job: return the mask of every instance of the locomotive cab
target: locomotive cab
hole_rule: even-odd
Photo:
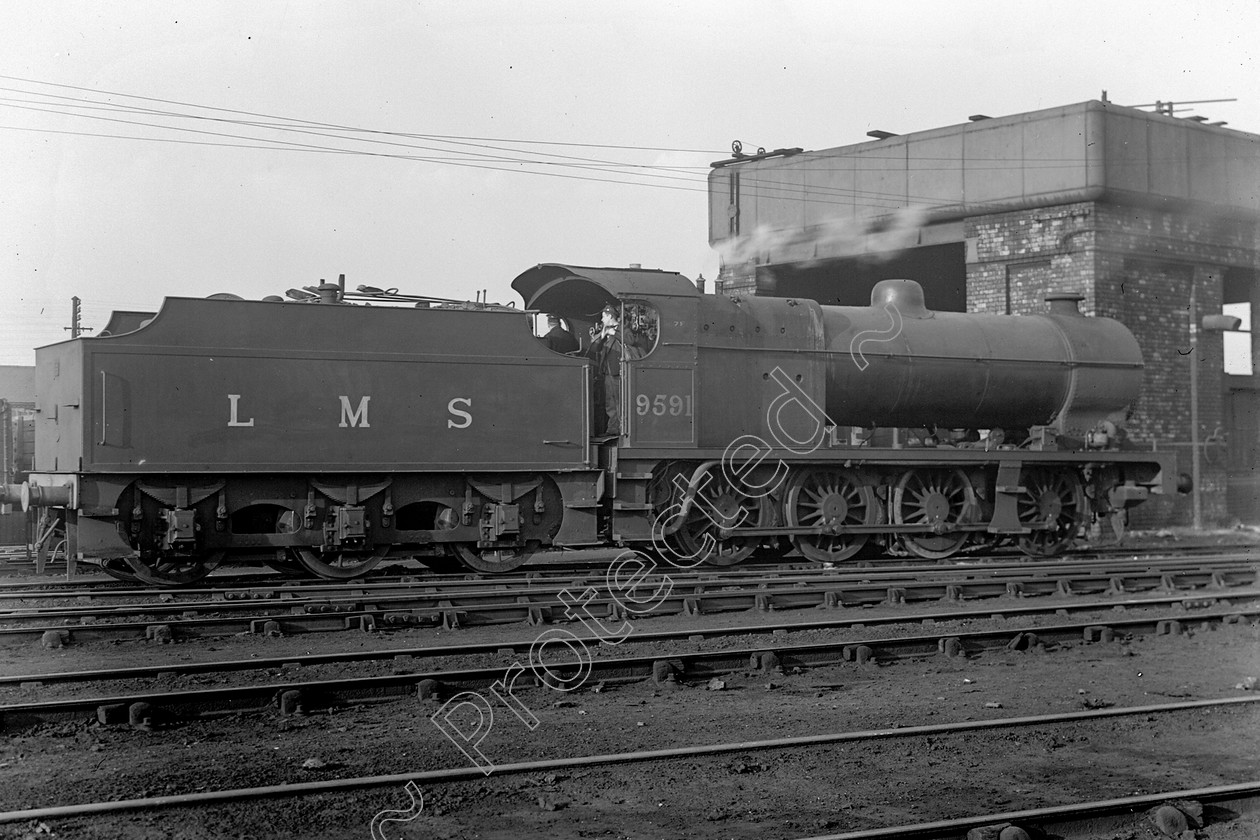
[[[591,331],[574,331],[582,345],[582,353],[592,359],[593,435],[602,442],[623,447],[646,446],[689,446],[695,444],[695,343],[698,290],[678,273],[632,268],[581,268],[545,263],[519,275],[511,285],[523,298],[526,309],[550,312],[577,324],[593,324]]]

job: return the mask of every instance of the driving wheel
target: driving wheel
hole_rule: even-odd
[[[789,527],[820,527],[833,528],[855,525],[873,525],[879,521],[879,506],[873,488],[862,483],[859,477],[846,469],[803,469],[791,479],[785,498],[785,518]],[[792,539],[794,545],[804,557],[816,562],[836,562],[848,559],[857,554],[868,541],[870,534],[834,534],[795,535]]]

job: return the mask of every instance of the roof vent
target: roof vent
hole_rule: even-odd
[[[871,292],[871,306],[879,308],[894,307],[902,317],[918,319],[928,318],[930,314],[925,305],[924,291],[918,282],[907,279],[885,279],[876,283]]]
[[[1078,304],[1085,299],[1085,295],[1077,291],[1060,291],[1047,293],[1044,299],[1049,305],[1049,312],[1053,315],[1082,316]]]

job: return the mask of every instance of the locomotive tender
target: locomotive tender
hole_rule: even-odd
[[[361,305],[330,283],[305,302],[168,298],[158,313],[117,313],[102,333],[38,349],[36,463],[27,484],[5,489],[30,507],[61,516],[77,550],[117,576],[166,586],[199,580],[230,555],[332,578],[357,577],[391,554],[491,573],[516,569],[545,547],[651,546],[694,562],[729,566],[764,544],[791,545],[812,561],[843,561],[872,541],[923,557],[944,559],[973,542],[1015,541],[1028,554],[1056,554],[1090,521],[1172,488],[1174,463],[1166,453],[1128,448],[1116,428],[1141,385],[1141,356],[1133,336],[1117,321],[1080,315],[1073,295],[1054,295],[1044,316],[999,316],[929,311],[917,282],[889,279],[875,286],[870,307],[828,307],[809,300],[705,295],[677,272],[542,264],[514,279],[525,309],[475,304]],[[531,313],[546,312],[582,326],[609,304],[620,314],[621,353],[600,383],[588,354],[551,352],[533,335]],[[621,403],[621,433],[599,436],[597,393]]]

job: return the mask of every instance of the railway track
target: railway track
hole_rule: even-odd
[[[336,582],[319,579],[277,579],[267,576],[226,577],[220,587],[138,588],[107,577],[90,585],[73,581],[0,583],[0,609],[15,602],[67,600],[82,600],[94,603],[125,602],[143,599],[172,603],[177,601],[251,599],[273,594],[301,595],[379,592],[419,587],[520,588],[542,585],[549,581],[589,580],[607,575],[608,564],[554,566],[522,574],[485,577],[471,575],[379,576]],[[1260,564],[1260,557],[1248,551],[1192,553],[1166,553],[1089,556],[1069,556],[1039,560],[1019,556],[985,557],[983,562],[941,563],[906,562],[828,567],[810,563],[786,563],[744,564],[736,568],[720,570],[709,567],[686,569],[658,565],[652,570],[682,582],[736,582],[750,578],[794,575],[801,579],[849,575],[867,578],[880,575],[931,576],[954,573],[980,576],[1002,574],[1010,570],[1071,569],[1083,572],[1150,566],[1195,570],[1201,560]]]
[[[1134,837],[1134,828],[1142,823],[1144,812],[1168,809],[1180,810],[1174,803],[1192,803],[1213,808],[1219,818],[1207,825],[1219,826],[1239,817],[1260,812],[1260,781],[1193,789],[1167,790],[1156,794],[1138,795],[1049,807],[992,813],[961,818],[808,837],[800,840],[883,840],[887,838],[904,838],[908,840],[959,840],[975,829],[1000,828],[1010,825],[1020,828],[1029,836],[1060,837],[1081,837],[1091,833],[1121,833],[1128,829]]]
[[[1164,620],[1188,624],[1197,617],[1196,612],[1216,607],[1245,607],[1248,602],[1260,600],[1260,588],[1234,591],[1228,601],[1212,598],[1189,598],[1179,595],[1150,598],[1117,600],[1102,604],[1095,602],[1040,604],[971,610],[956,610],[850,618],[700,627],[668,631],[644,631],[636,629],[632,637],[635,644],[663,644],[701,641],[742,636],[786,636],[814,631],[853,630],[918,623],[928,626],[981,620],[1028,621],[1049,616],[1067,617],[1075,613],[1163,609],[1175,611],[1163,615]],[[189,662],[169,662],[160,665],[92,670],[0,675],[0,686],[31,688],[54,685],[248,671],[299,669],[331,664],[348,665],[360,663],[393,661],[400,669],[418,661],[438,661],[453,657],[469,657],[527,653],[537,636],[504,641],[267,657]],[[574,636],[592,647],[598,647],[600,639],[585,632]],[[1031,624],[1019,632],[1039,632]]]
[[[0,546],[0,578],[11,576],[33,576],[41,573],[33,552],[28,556],[25,546]],[[44,576],[67,574],[67,565],[64,550],[50,552],[46,559],[42,572]]]
[[[334,596],[323,588],[294,592],[260,589],[211,592],[211,600],[183,600],[175,593],[146,594],[157,603],[9,609],[0,613],[0,640],[21,643],[56,632],[63,643],[136,638],[188,638],[243,633],[273,634],[416,627],[455,627],[480,624],[545,624],[566,618],[577,592],[591,596],[583,600],[592,615],[615,618],[627,616],[626,601],[602,587],[600,578],[453,581],[440,585],[379,583],[337,589]],[[1232,589],[1255,585],[1260,574],[1255,559],[1235,557],[1218,559],[1113,560],[1104,565],[1058,561],[982,567],[912,567],[898,571],[795,570],[770,576],[755,572],[736,576],[680,572],[678,577],[648,576],[621,594],[650,593],[669,587],[652,609],[652,615],[694,615],[753,610],[765,612],[815,607],[840,608],[880,604],[950,602],[1006,596],[1117,595],[1157,591],[1225,597]],[[76,603],[95,602],[95,592],[76,596]],[[114,589],[105,598],[118,597]]]
[[[27,786],[0,816],[0,824],[48,820],[52,832],[125,831],[160,819],[164,827],[213,837],[217,826],[239,819],[265,833],[303,813],[343,815],[306,818],[303,836],[367,836],[372,815],[407,806],[411,789],[430,803],[418,836],[513,821],[522,834],[580,836],[586,826],[600,827],[598,810],[587,807],[598,792],[657,778],[666,797],[670,779],[703,778],[727,790],[747,785],[749,802],[767,805],[746,822],[705,824],[707,805],[686,810],[699,836],[727,837],[755,830],[762,836],[862,840],[890,837],[961,838],[970,829],[1007,823],[1071,837],[1088,830],[1132,831],[1170,800],[1194,799],[1206,806],[1210,829],[1227,809],[1241,814],[1255,808],[1260,784],[1246,784],[1238,769],[1199,772],[1180,785],[1160,784],[1160,752],[1128,773],[1054,786],[1051,797],[1017,795],[1006,809],[1000,797],[982,798],[984,772],[962,754],[973,747],[979,755],[1046,738],[1120,745],[1113,722],[1130,720],[1123,733],[1238,728],[1240,747],[1260,712],[1255,695],[1221,698],[1205,692],[1177,702],[1152,704],[1141,700],[1142,688],[1176,691],[1177,677],[1135,689],[1120,706],[1036,715],[990,710],[968,720],[990,696],[1026,711],[1048,711],[1079,685],[1089,687],[1087,664],[1096,661],[1100,670],[1123,663],[1150,670],[1172,651],[1237,650],[1253,639],[1260,606],[1238,605],[1239,595],[1260,595],[1253,586],[1229,591],[1229,606],[1197,593],[1090,603],[1091,609],[1123,608],[1072,623],[1034,625],[1034,612],[1076,611],[1078,603],[1055,604],[1048,598],[1006,610],[1003,628],[974,631],[934,626],[967,614],[990,619],[995,609],[874,616],[867,611],[831,624],[849,628],[843,641],[801,645],[789,632],[798,625],[766,625],[763,638],[745,641],[719,637],[748,633],[751,627],[695,627],[672,633],[633,633],[625,648],[641,642],[647,656],[614,656],[608,647],[594,652],[589,683],[606,682],[606,693],[584,692],[562,705],[546,683],[521,694],[549,728],[573,722],[535,750],[523,728],[519,741],[496,741],[490,756],[503,758],[488,778],[475,766],[449,766],[460,757],[440,736],[406,729],[394,736],[412,756],[374,752],[329,771],[283,771],[284,761],[252,774],[199,770],[130,774],[135,786],[101,786]],[[425,720],[438,704],[414,702],[418,694],[447,698],[462,690],[480,690],[504,676],[508,659],[522,660],[532,641],[526,632],[512,642],[356,653],[353,657],[279,657],[260,666],[308,665],[387,656],[397,670],[416,668],[416,673],[331,680],[308,680],[187,692],[133,690],[135,686],[93,697],[3,707],[4,725],[18,743],[64,745],[65,732],[85,733],[82,758],[63,751],[49,755],[85,769],[105,760],[125,766],[150,750],[169,750],[179,763],[198,753],[179,746],[204,739],[211,755],[238,741],[262,760],[286,753],[299,764],[311,746],[276,747],[303,732],[338,732],[355,751],[370,738],[371,720],[387,730]],[[860,808],[820,814],[816,798],[785,796],[775,777],[825,766],[847,788],[863,771],[896,780],[911,756],[944,758],[937,778],[969,792],[963,800],[921,789],[926,811],[906,811],[893,791],[859,798]],[[786,713],[784,726],[740,737],[738,725],[691,732],[663,725],[647,743],[616,724],[643,699],[657,710],[638,719],[665,724],[683,707],[728,708],[750,694],[762,698],[761,719],[779,707]],[[912,684],[919,694],[950,694],[955,709],[944,724],[934,724],[929,702],[894,717],[854,714],[867,698],[906,692]],[[1026,675],[1055,662],[1070,674],[1069,690],[1028,705],[1015,701]],[[538,829],[520,803],[542,797],[561,797],[555,831]],[[804,708],[830,703],[848,722],[841,732],[820,716],[813,727],[787,726]],[[860,628],[920,620],[926,633],[889,638]],[[459,655],[484,657],[493,668],[432,669],[433,660]],[[578,748],[584,720],[615,732]],[[771,817],[777,804],[787,816],[800,809],[812,831]],[[965,675],[991,688],[976,696],[956,687]],[[603,813],[615,826],[620,813],[643,822],[627,802]],[[1083,752],[1069,750],[1064,767],[1083,774]],[[710,696],[704,686],[716,678],[731,681],[732,690]],[[1048,650],[1049,656],[979,655],[1003,650]],[[1002,671],[1011,675],[1013,695],[992,690]],[[1031,773],[1047,772],[1048,755],[1029,755]],[[915,684],[927,671],[943,675],[935,686]],[[105,738],[106,753],[87,753],[88,742]],[[720,649],[677,652],[684,642]],[[381,837],[412,836],[394,824]],[[146,674],[119,672],[109,679],[143,678]],[[1143,659],[1125,659],[1132,646]],[[326,759],[338,752],[325,741]],[[137,731],[124,725],[135,716]]]
[[[546,669],[535,681],[554,688],[584,671],[583,681],[624,682],[651,679],[661,683],[700,683],[751,668],[768,673],[933,656],[969,656],[992,650],[1037,650],[1064,643],[1104,644],[1133,635],[1176,635],[1185,631],[1188,619],[1164,614],[1117,617],[1104,622],[1068,623],[1017,629],[958,631],[907,636],[862,638],[808,644],[743,646],[679,653],[632,656],[595,656],[563,669]],[[0,724],[6,731],[93,715],[102,724],[134,721],[145,716],[162,723],[279,708],[283,715],[408,698],[448,697],[460,692],[484,689],[504,678],[504,665],[489,667],[398,673],[388,675],[234,686],[174,692],[154,692],[71,698],[0,705]],[[1193,621],[1203,629],[1253,622],[1260,618],[1260,605],[1195,613]],[[514,655],[531,651],[536,639],[513,646],[498,644],[495,652]]]
[[[161,589],[150,587],[137,590],[145,592],[213,591],[226,588],[281,586],[288,588],[353,586],[367,583],[481,579],[475,572],[436,572],[417,561],[409,567],[392,559],[363,577],[339,581],[276,572],[263,565],[222,567],[200,584]],[[93,561],[78,562],[74,579],[56,579],[65,573],[65,559],[50,560],[45,575],[35,579],[33,564],[25,562],[23,547],[0,547],[0,598],[9,591],[132,590],[138,587],[102,573]],[[1242,544],[1229,546],[1189,545],[1174,548],[1141,548],[1121,546],[1084,547],[1065,551],[1055,559],[1067,562],[1117,558],[1158,560],[1162,558],[1222,555],[1255,556],[1256,546]],[[542,578],[603,571],[622,551],[606,549],[574,550],[540,552],[521,574],[496,576],[492,580],[505,580],[514,577]],[[808,570],[819,566],[795,553],[784,556],[764,550],[736,567],[719,570],[726,576],[776,569]],[[1020,552],[967,549],[948,559],[935,562],[937,567],[1006,564],[1033,561]],[[846,570],[918,567],[929,563],[920,557],[887,555],[856,558],[843,562]],[[716,574],[714,566],[700,568]],[[24,578],[14,582],[5,577]]]
[[[1151,719],[1208,709],[1255,708],[1260,698],[1248,697],[1156,704],[953,723],[825,733],[805,736],[684,746],[675,748],[574,756],[565,758],[496,764],[492,777],[499,782],[527,774],[571,772],[582,768],[611,767],[758,753],[940,737],[948,735],[1073,724],[1139,716]],[[1016,824],[1046,836],[1131,823],[1135,813],[1173,801],[1212,805],[1239,813],[1253,813],[1260,808],[1260,780],[1209,787],[1167,790],[1156,793],[1003,812],[975,814],[960,818],[904,825],[894,825],[815,837],[810,840],[875,840],[879,838],[961,838],[968,830],[1002,823]],[[404,773],[329,779],[311,782],[186,793],[175,795],[47,806],[0,812],[0,824],[238,802],[245,800],[289,798],[385,787],[403,787],[414,803],[431,787],[486,777],[479,767],[463,767]]]

